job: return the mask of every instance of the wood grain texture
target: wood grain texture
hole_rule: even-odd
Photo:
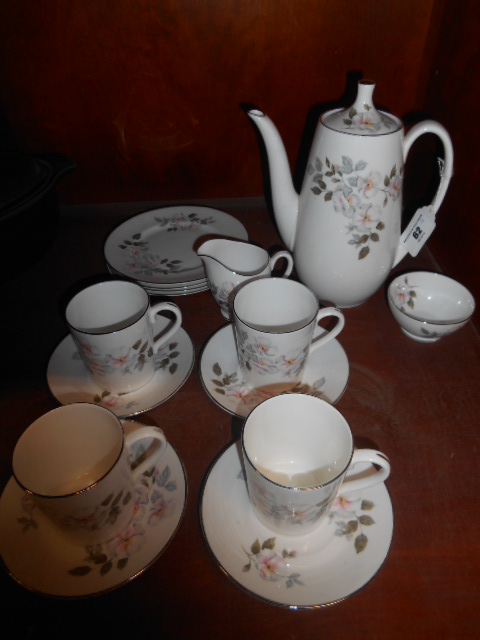
[[[431,240],[431,247],[445,272],[460,281],[472,291],[477,301],[477,307],[474,317],[476,326],[480,329],[480,220],[477,195],[476,178],[480,173],[480,125],[476,116],[480,99],[480,5],[473,0],[465,0],[461,5],[461,11],[451,2],[446,3],[440,34],[427,89],[425,110],[436,113],[438,117],[449,129],[455,153],[454,174],[445,200],[437,217],[437,228]]]
[[[303,133],[310,144],[307,123],[328,106],[347,106],[360,75],[377,80],[376,103],[403,117],[413,109],[434,0],[397,0],[386,3],[314,0],[211,0],[207,2],[164,0],[107,0],[80,2],[47,1],[33,4],[28,0],[7,0],[0,4],[0,97],[17,146],[29,151],[56,150],[74,158],[78,169],[59,187],[64,203],[177,198],[263,196],[262,172],[256,135],[240,105],[253,103],[271,116],[282,133],[292,166],[296,164]]]

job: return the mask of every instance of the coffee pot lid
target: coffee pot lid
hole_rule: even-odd
[[[375,83],[370,80],[363,80],[358,83],[358,89],[356,99],[350,108],[331,111],[324,114],[321,118],[322,123],[327,127],[331,129],[339,132],[365,136],[372,136],[388,134],[397,131],[403,127],[402,122],[394,116],[376,109],[373,103],[373,94],[375,87]]]

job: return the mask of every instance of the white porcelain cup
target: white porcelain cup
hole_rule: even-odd
[[[364,489],[387,479],[390,472],[390,465],[385,455],[378,451],[367,449],[354,450],[352,433],[344,417],[332,406],[320,398],[303,394],[285,394],[268,399],[251,411],[244,425],[242,433],[242,450],[250,502],[259,520],[276,533],[287,535],[302,535],[315,529],[327,514],[338,492],[344,493]],[[353,469],[359,463],[369,463],[380,466],[379,471],[369,466],[369,470],[352,479],[344,479],[347,471]]]
[[[66,321],[79,352],[93,380],[99,387],[112,393],[122,394],[137,390],[148,383],[154,375],[155,367],[155,355],[160,347],[174,335],[181,325],[182,315],[178,306],[169,302],[161,302],[150,307],[148,295],[144,289],[135,283],[121,280],[111,280],[92,285],[77,293],[68,304],[66,310]],[[153,325],[156,314],[170,312],[174,315],[174,319],[160,336],[153,337]]]
[[[35,505],[70,539],[81,544],[98,544],[108,541],[127,526],[132,517],[135,504],[134,484],[137,479],[154,465],[166,450],[167,442],[163,431],[157,427],[144,426],[125,435],[121,422],[111,411],[101,406],[85,403],[73,403],[53,410],[40,417],[29,426],[17,442],[13,455],[13,474],[18,484],[31,495]],[[141,460],[133,469],[130,459],[136,458],[132,446],[139,441],[145,441]]]
[[[280,278],[268,278],[248,282],[238,290],[233,301],[233,318],[238,359],[244,380],[247,385],[254,388],[261,388],[273,393],[289,390],[301,381],[306,362],[309,355],[335,337],[343,330],[345,320],[341,311],[333,307],[319,309],[319,303],[314,294],[304,285],[296,281]],[[320,320],[331,316],[337,317],[337,321],[332,330],[324,333],[313,340],[314,330]]]

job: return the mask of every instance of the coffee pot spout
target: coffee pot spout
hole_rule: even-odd
[[[247,114],[257,127],[264,141],[268,157],[274,214],[277,226],[281,237],[288,249],[293,250],[295,241],[299,203],[299,196],[294,187],[287,155],[282,139],[272,120],[261,111],[255,109],[247,112]]]

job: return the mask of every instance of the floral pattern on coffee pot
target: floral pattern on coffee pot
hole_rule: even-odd
[[[442,125],[430,119],[416,124],[405,136],[402,122],[394,116],[376,109],[373,103],[374,82],[362,80],[359,84],[356,100],[349,108],[329,111],[320,117],[312,145],[300,194],[295,191],[291,177],[288,158],[279,133],[272,121],[261,111],[251,109],[248,113],[265,141],[271,178],[273,207],[278,230],[287,248],[292,251],[298,278],[313,291],[321,302],[339,307],[353,307],[363,303],[380,288],[393,267],[409,252],[415,256],[434,228],[434,219],[447,191],[453,168],[453,150],[450,136]],[[425,210],[428,221],[421,236],[421,243],[412,248],[410,225],[401,233],[403,175],[407,156],[415,140],[427,133],[436,135],[443,145],[444,159],[439,159],[440,181],[433,201],[414,215],[411,224],[419,219],[420,211]]]
[[[388,174],[382,176],[381,172],[368,167],[368,163],[362,160],[355,161],[345,155],[337,165],[325,157],[323,163],[320,158],[315,158],[315,164],[308,166],[307,171],[311,178],[312,184],[311,189],[314,194],[324,197],[325,202],[331,201],[335,212],[342,214],[345,218],[346,236],[351,236],[347,243],[358,250],[358,259],[364,259],[370,252],[370,244],[380,242],[380,233],[386,228],[382,218],[383,209],[392,201],[396,200],[401,192],[403,177],[403,167],[398,171],[395,165]]]

